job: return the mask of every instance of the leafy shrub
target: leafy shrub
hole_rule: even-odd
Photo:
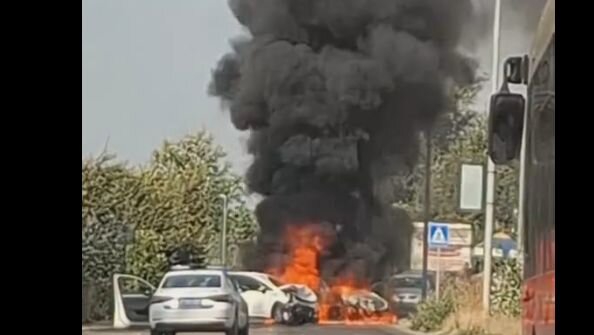
[[[520,316],[521,310],[520,296],[521,292],[522,274],[520,263],[515,259],[504,259],[496,261],[493,268],[493,273],[491,289],[491,304],[493,313],[505,316],[515,317]]]
[[[453,308],[453,305],[449,299],[442,299],[438,300],[434,299],[430,299],[419,305],[417,313],[413,316],[411,327],[414,330],[422,331],[426,332],[439,330],[445,320],[450,314]]]
[[[442,295],[438,301],[435,297],[428,298],[426,301],[419,304],[416,314],[412,317],[411,329],[426,332],[440,330],[444,322],[455,309],[455,292],[451,284],[447,284]]]

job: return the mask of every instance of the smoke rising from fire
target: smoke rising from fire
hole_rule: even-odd
[[[475,63],[458,52],[465,22],[474,11],[470,0],[231,0],[228,4],[238,20],[252,36],[232,42],[233,52],[223,56],[213,73],[210,91],[229,106],[231,121],[238,130],[250,130],[248,149],[254,160],[246,175],[248,188],[266,198],[257,206],[256,214],[261,230],[256,249],[249,253],[248,266],[260,270],[286,262],[288,256],[281,237],[287,225],[320,224],[336,240],[321,257],[321,273],[326,278],[350,272],[369,280],[383,275],[395,265],[407,263],[411,228],[407,216],[376,195],[374,190],[385,178],[413,165],[417,156],[419,134],[430,127],[438,116],[446,110],[449,87],[453,84],[465,84],[474,80]]]

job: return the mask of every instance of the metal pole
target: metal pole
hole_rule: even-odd
[[[227,245],[226,247],[227,231],[227,203],[228,197],[224,194],[222,194],[218,197],[222,198],[223,202],[223,217],[221,235],[221,263],[224,268],[226,265],[226,251]]]
[[[423,258],[422,275],[423,279],[422,292],[422,299],[425,300],[427,296],[428,272],[428,246],[429,242],[428,237],[429,232],[428,227],[430,219],[430,212],[431,172],[431,156],[432,150],[431,135],[431,131],[429,128],[426,132],[426,151],[425,174],[425,184],[424,207],[424,218],[423,241]]]
[[[436,285],[436,299],[439,300],[440,298],[440,290],[441,270],[441,247],[438,247],[437,250],[437,262]]]
[[[518,194],[519,192],[517,219],[517,243],[518,259],[522,265],[523,270],[524,252],[524,207],[525,195],[526,163],[526,152],[527,130],[527,123],[528,119],[527,116],[528,112],[524,112],[524,117],[523,129],[522,138],[520,160],[520,166],[519,183]]]
[[[484,258],[483,281],[483,294],[482,298],[483,310],[485,316],[489,316],[490,302],[491,270],[492,268],[492,241],[494,221],[494,206],[495,184],[495,166],[491,159],[487,156],[487,174],[486,199],[484,237]],[[492,93],[496,93],[499,87],[499,56],[500,34],[501,10],[501,0],[495,0],[495,8],[493,32],[492,77]]]

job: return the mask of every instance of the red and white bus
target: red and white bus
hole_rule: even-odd
[[[496,164],[505,164],[520,157],[522,164],[520,213],[523,235],[524,265],[524,277],[522,302],[523,335],[555,335],[555,329],[555,0],[549,0],[544,8],[530,53],[527,57],[512,57],[507,59],[504,68],[504,78],[506,83],[527,84],[527,95],[525,100],[522,95],[510,93],[505,83],[500,92],[492,96],[489,120],[489,155]]]

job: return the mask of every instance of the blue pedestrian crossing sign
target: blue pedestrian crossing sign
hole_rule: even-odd
[[[449,226],[447,224],[439,223],[429,222],[429,234],[428,238],[430,247],[439,247],[448,246],[450,242]]]

